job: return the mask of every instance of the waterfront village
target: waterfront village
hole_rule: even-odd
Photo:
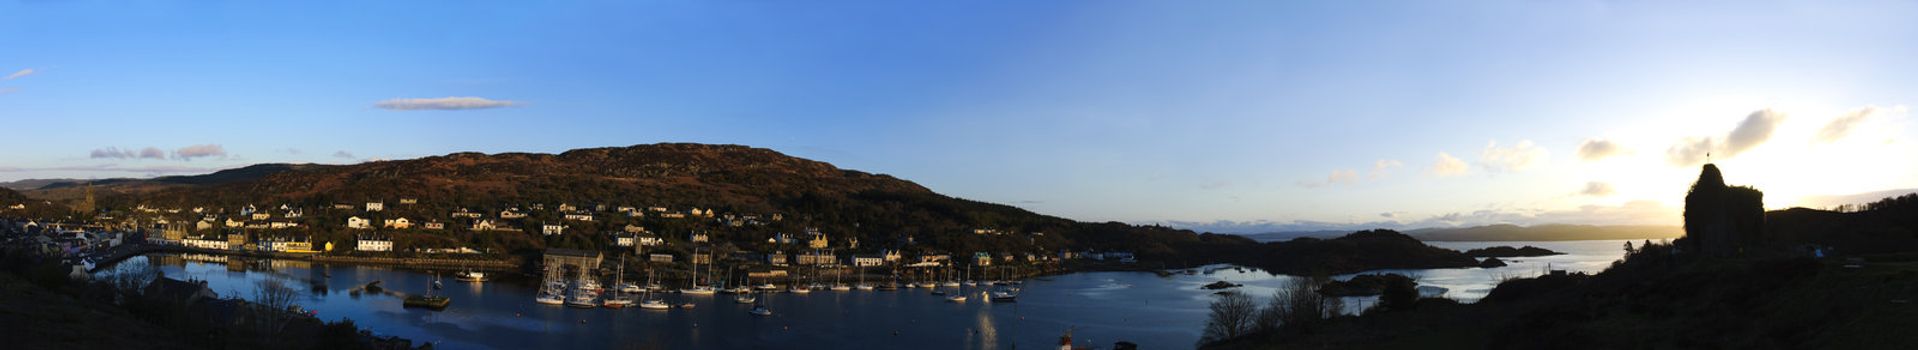
[[[58,205],[53,203],[10,203],[0,212],[11,247],[27,246],[71,264],[76,280],[102,265],[145,253],[173,252],[199,256],[308,260],[313,262],[386,265],[451,273],[461,280],[477,282],[491,278],[487,273],[512,272],[541,280],[538,303],[582,307],[667,307],[652,293],[739,294],[738,302],[747,303],[757,293],[869,290],[997,285],[993,291],[971,297],[1016,301],[1020,278],[1065,271],[1070,266],[1127,267],[1136,261],[1130,252],[1073,251],[1032,246],[1024,250],[951,252],[917,242],[909,233],[887,242],[863,242],[853,235],[836,235],[800,224],[782,214],[716,212],[709,208],[556,203],[526,203],[487,208],[440,209],[414,198],[302,205],[173,208],[138,205],[122,209],[93,209],[90,196],[75,208],[85,219],[23,217],[30,205]],[[966,234],[997,237],[1044,236],[1043,232],[1019,232],[979,227]],[[447,299],[418,300],[418,304],[444,309]],[[955,292],[948,300],[962,303],[969,296]]]

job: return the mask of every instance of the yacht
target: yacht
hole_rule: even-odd
[[[954,293],[951,295],[946,297],[945,300],[949,302],[960,303],[966,302],[968,298],[965,294],[961,293]]]
[[[567,298],[565,305],[570,307],[583,308],[593,308],[598,305],[594,302],[597,298],[597,296],[586,290],[581,290],[573,293],[573,295]]]
[[[772,315],[772,311],[764,305],[755,305],[752,309],[748,311],[750,314],[763,317]]]
[[[734,298],[734,302],[742,304],[751,304],[756,302],[757,298],[752,294],[740,294]]]
[[[484,272],[472,271],[471,269],[455,273],[456,278],[457,280],[473,282],[482,282],[488,279]]]
[[[805,285],[799,284],[795,284],[790,287],[789,292],[799,294],[808,294],[812,291],[812,287]]]
[[[1020,290],[1016,288],[1003,288],[990,292],[990,300],[996,302],[1016,301]]]
[[[684,294],[701,295],[713,295],[718,291],[710,286],[696,286],[691,288],[681,289],[680,293]]]
[[[763,283],[752,288],[759,290],[770,291],[775,291],[779,289],[775,284],[769,283]]]
[[[629,293],[639,293],[645,291],[642,287],[634,283],[621,283],[617,284],[615,290],[620,292]]]
[[[654,310],[667,310],[673,307],[672,306],[660,299],[655,298],[651,298],[640,302],[639,307],[643,309]],[[691,305],[690,303],[685,305]]]
[[[868,284],[860,284],[855,287],[855,288],[859,290],[866,291],[871,291],[876,289],[876,287],[872,285]]]
[[[536,303],[547,305],[562,305],[566,300],[560,295],[556,293],[543,292],[535,298]]]
[[[602,302],[602,306],[607,308],[618,309],[630,306],[636,301],[630,296],[616,293]]]
[[[832,286],[831,285],[830,290],[835,291],[850,291],[853,287],[849,285],[843,284],[836,284]]]

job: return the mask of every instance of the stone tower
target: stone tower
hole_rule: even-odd
[[[1726,256],[1741,253],[1745,248],[1763,244],[1759,241],[1764,219],[1762,192],[1750,187],[1726,185],[1721,172],[1714,164],[1706,164],[1685,199],[1684,220],[1685,231],[1684,248],[1690,252],[1711,256]]]

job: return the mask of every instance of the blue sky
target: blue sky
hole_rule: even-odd
[[[534,152],[664,142],[736,143],[764,147],[845,167],[900,176],[954,196],[1004,203],[1080,220],[1162,223],[1227,232],[1366,227],[1411,227],[1514,223],[1676,223],[1676,203],[1698,167],[1697,153],[1712,151],[1731,182],[1761,186],[1770,206],[1813,205],[1816,196],[1918,187],[1918,168],[1908,107],[1918,96],[1918,24],[1913,3],[1496,1],[1474,2],[1105,1],[805,2],[750,1],[531,3],[522,2],[348,1],[295,4],[170,1],[21,1],[0,3],[0,121],[11,133],[0,141],[0,180],[58,177],[97,178],[197,173],[261,162],[348,163],[469,151]]]

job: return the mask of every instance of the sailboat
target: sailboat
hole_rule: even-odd
[[[431,286],[433,290],[443,289],[443,285],[440,278],[438,273],[434,273],[434,278],[431,283]]]
[[[563,282],[555,280],[556,277],[554,271],[549,267],[543,279],[543,285],[539,293],[535,299],[536,303],[546,305],[561,305],[565,303],[564,292],[565,286]]]
[[[596,300],[598,299],[597,290],[598,284],[582,269],[574,289],[567,298],[565,304],[570,307],[583,308],[593,308],[597,306]]]
[[[438,289],[439,282],[437,276],[433,282],[434,288],[428,290],[427,294],[421,295],[410,295],[405,298],[403,302],[403,307],[420,307],[441,310],[447,307],[450,303],[450,297],[433,295],[432,289]]]
[[[841,280],[843,273],[835,273],[834,284],[830,288],[830,290],[835,291],[849,291],[853,288],[850,285],[844,284]]]
[[[734,299],[735,303],[746,304],[752,304],[756,302],[757,298],[754,294],[750,293],[744,293],[737,295]]]
[[[698,263],[696,251],[694,252],[692,269],[689,274],[689,288],[679,290],[682,294],[701,295],[713,295],[717,290],[711,286],[701,286],[698,282]]]
[[[859,272],[859,281],[855,288],[864,291],[870,291],[876,288],[872,285],[865,283],[864,278],[866,274],[863,268],[860,268],[858,274]]]
[[[953,271],[949,269],[946,269],[947,278],[945,282],[941,283],[941,287],[958,287],[962,284],[955,279],[953,279],[954,275]]]
[[[616,270],[616,274],[615,289],[612,295],[601,303],[603,307],[618,309],[632,305],[635,301],[626,287],[631,286],[635,291],[637,287],[623,281],[624,256],[623,255],[620,264]]]

